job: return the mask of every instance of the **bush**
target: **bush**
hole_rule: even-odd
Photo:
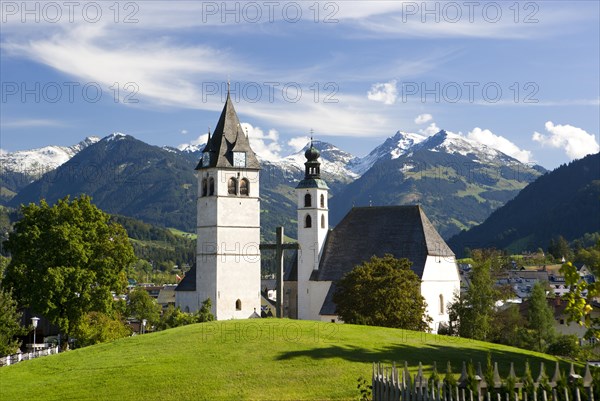
[[[580,349],[578,337],[575,335],[561,335],[553,342],[550,345],[547,352],[553,355],[560,356],[568,357],[573,359],[577,358],[580,353]]]
[[[76,340],[76,346],[82,347],[99,343],[111,341],[131,335],[131,329],[123,323],[119,317],[114,318],[102,312],[89,312],[84,316],[82,320],[73,332],[73,336]]]

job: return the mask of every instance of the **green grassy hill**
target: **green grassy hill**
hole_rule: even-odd
[[[493,360],[499,362],[501,374],[506,375],[511,361],[515,362],[517,374],[522,374],[525,359],[530,360],[536,378],[540,361],[555,361],[552,357],[515,348],[470,340],[393,329],[290,320],[259,319],[255,320],[217,322],[191,325],[67,352],[0,368],[0,399],[9,401],[28,400],[120,400],[290,400],[357,399],[357,378],[362,375],[370,379],[372,362],[408,361],[413,368],[420,361],[430,370],[433,360],[445,368],[447,361],[451,361],[457,375],[463,360],[485,363],[487,353],[491,352]]]

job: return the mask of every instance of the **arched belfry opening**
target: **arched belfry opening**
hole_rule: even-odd
[[[245,196],[249,196],[249,184],[250,186],[248,179],[244,178],[240,181],[240,195]]]
[[[311,228],[312,226],[312,219],[310,215],[306,215],[305,222],[305,228]]]
[[[236,195],[237,193],[237,179],[233,177],[230,177],[228,181],[228,194],[231,195]]]
[[[305,194],[304,199],[304,207],[311,207],[312,205],[312,198],[310,194]]]

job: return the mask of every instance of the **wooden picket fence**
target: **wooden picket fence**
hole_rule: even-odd
[[[515,375],[513,363],[511,363],[509,376],[502,381],[498,371],[498,366],[495,362],[491,379],[491,383],[487,383],[479,363],[476,374],[471,368],[471,374],[468,373],[467,365],[463,362],[462,372],[459,379],[447,380],[443,375],[438,375],[436,366],[434,362],[433,373],[428,379],[423,373],[422,363],[419,363],[418,372],[412,377],[409,371],[406,361],[403,368],[398,368],[394,362],[389,368],[384,366],[380,363],[373,363],[372,386],[372,401],[379,401],[594,401],[593,380],[589,365],[587,365],[583,376],[576,373],[572,363],[568,375],[561,375],[559,364],[557,361],[554,374],[551,379],[546,375],[544,363],[542,362],[537,380],[521,378]],[[450,373],[450,363],[447,369]],[[526,371],[530,370],[527,365]]]

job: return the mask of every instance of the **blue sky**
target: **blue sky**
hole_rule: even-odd
[[[12,151],[54,144],[71,145],[90,135],[104,136],[114,132],[124,132],[151,144],[172,146],[202,142],[209,127],[215,127],[229,81],[239,117],[247,128],[255,151],[268,159],[285,156],[304,144],[312,128],[316,136],[361,157],[398,130],[431,134],[442,128],[498,148],[521,160],[551,168],[598,150],[600,127],[600,13],[598,1],[472,2],[313,2],[233,2],[167,1],[103,2],[1,2],[1,150]]]

